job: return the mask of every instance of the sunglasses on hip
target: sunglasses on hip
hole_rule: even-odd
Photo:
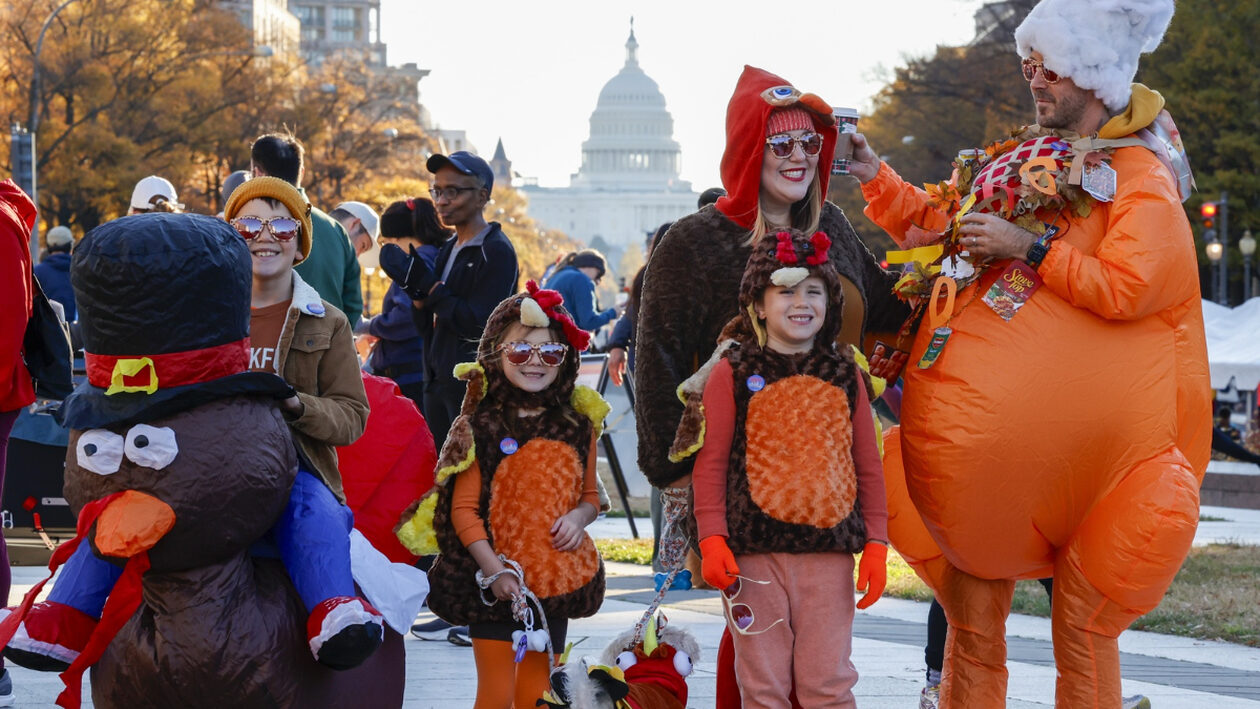
[[[798,144],[803,154],[807,156],[814,156],[819,154],[823,145],[823,137],[816,133],[806,133],[798,138],[787,134],[778,134],[767,138],[765,142],[776,157],[783,159],[789,158]]]
[[[1034,78],[1037,71],[1040,70],[1045,81],[1049,84],[1055,84],[1060,80],[1061,76],[1056,72],[1049,69],[1041,62],[1030,58],[1022,59],[1021,66],[1022,74],[1026,81],[1031,82]]]
[[[748,604],[737,601],[742,589],[742,581],[759,585],[769,585],[770,581],[761,581],[742,576],[737,574],[735,579],[727,588],[722,590],[722,599],[735,630],[742,635],[759,635],[784,622],[784,619],[778,619],[763,629],[754,631],[749,629],[755,621],[755,615],[752,609]]]
[[[563,363],[568,349],[568,345],[557,342],[544,342],[536,345],[520,341],[505,343],[501,349],[507,361],[514,365],[523,365],[529,362],[535,352],[542,364],[549,367],[557,367]]]
[[[261,235],[264,228],[268,229],[277,241],[288,241],[297,237],[300,232],[300,222],[290,217],[281,217],[263,218],[251,216],[233,218],[229,223],[234,227],[241,237],[248,241],[256,239]]]

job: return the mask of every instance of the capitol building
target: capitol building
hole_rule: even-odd
[[[582,161],[578,172],[572,175],[568,188],[546,188],[528,184],[520,188],[529,199],[529,214],[546,228],[560,230],[589,245],[597,236],[612,247],[639,246],[662,222],[675,220],[696,210],[697,195],[689,182],[679,179],[681,149],[673,137],[673,121],[657,83],[640,69],[637,58],[638,45],[632,28],[626,44],[626,63],[603,87],[590,120],[590,137],[582,144]]]

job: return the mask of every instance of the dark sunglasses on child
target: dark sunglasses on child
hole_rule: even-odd
[[[823,145],[823,137],[816,133],[806,133],[798,138],[787,134],[778,134],[768,137],[765,142],[770,148],[772,153],[777,157],[783,159],[789,158],[798,144],[804,155],[810,156],[819,155]]]
[[[301,225],[299,221],[290,217],[279,217],[263,218],[252,216],[236,217],[229,222],[245,240],[252,241],[260,236],[264,228],[269,229],[275,239],[282,242],[291,240],[299,234]]]
[[[501,349],[507,361],[514,365],[523,365],[529,362],[533,354],[537,353],[539,359],[543,365],[550,367],[556,367],[562,364],[568,349],[568,345],[557,342],[546,342],[535,345],[525,342],[518,341],[505,343]]]

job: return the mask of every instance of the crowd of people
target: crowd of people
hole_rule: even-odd
[[[641,471],[658,491],[652,501],[657,570],[671,571],[683,560],[661,555],[662,521],[684,519],[702,582],[720,591],[727,622],[718,657],[718,707],[854,706],[853,618],[883,594],[889,545],[893,545],[937,594],[930,618],[923,709],[1005,706],[1004,625],[1015,578],[1041,578],[1051,596],[1059,707],[1150,707],[1144,696],[1121,698],[1117,636],[1163,594],[1189,548],[1210,441],[1206,352],[1182,175],[1168,157],[1181,146],[1158,138],[1172,122],[1158,93],[1133,81],[1141,52],[1154,50],[1172,18],[1171,1],[1091,8],[1084,0],[1042,0],[1014,34],[1035,108],[1035,124],[954,164],[955,201],[907,185],[860,134],[841,133],[831,105],[767,70],[745,66],[727,108],[721,188],[705,191],[696,210],[654,230],[624,302],[600,308],[596,290],[611,269],[604,255],[590,248],[563,255],[541,284],[522,279],[513,242],[485,215],[495,180],[487,161],[463,151],[429,157],[430,192],[375,208],[355,200],[321,211],[305,196],[303,145],[291,134],[268,134],[253,142],[250,167],[227,176],[219,219],[184,214],[174,184],[156,175],[137,182],[125,216],[101,229],[222,231],[228,225],[247,247],[251,276],[246,372],[276,375],[268,390],[290,433],[299,467],[287,504],[256,552],[279,557],[308,615],[305,627],[311,658],[334,671],[359,667],[385,638],[383,615],[357,590],[351,572],[351,527],[337,451],[362,436],[371,414],[361,369],[389,379],[423,416],[439,452],[432,490],[418,490],[396,533],[428,572],[429,606],[440,619],[412,628],[415,636],[471,645],[479,709],[556,703],[548,651],[565,647],[569,620],[598,613],[605,590],[604,566],[585,528],[609,505],[594,462],[608,404],[577,381],[579,356],[605,327],[610,379],[633,395]],[[4,655],[34,669],[65,671],[86,652],[122,570],[81,545],[69,558],[47,601],[23,610]],[[27,248],[35,207],[17,189],[0,186],[6,301],[32,307],[34,280],[74,323],[78,271],[94,268],[64,225],[45,234],[46,255],[33,268]],[[861,185],[867,214],[920,262],[906,273],[885,270],[827,194],[838,156]],[[8,428],[35,396],[19,351],[26,320],[6,308],[0,376],[0,483]],[[65,407],[85,422],[135,375],[85,344],[88,378]],[[358,258],[374,250],[391,282],[378,314],[365,319]],[[0,677],[0,706],[12,696],[8,673]],[[364,363],[356,355],[355,337],[372,346]],[[1008,412],[1013,399],[1041,416]],[[1079,362],[1108,361],[1090,376]]]

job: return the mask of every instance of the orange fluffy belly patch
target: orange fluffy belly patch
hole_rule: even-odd
[[[550,530],[557,519],[572,510],[581,499],[582,469],[576,451],[565,443],[544,439],[534,439],[525,444],[514,454],[506,456],[496,470],[492,484],[489,517],[496,551],[520,563],[525,572],[525,584],[540,597],[552,597],[578,590],[593,578],[599,567],[598,554],[589,535],[584,535],[580,548],[570,552],[557,551],[552,545]]]
[[[760,510],[781,521],[829,529],[844,520],[852,510],[856,496],[856,482],[852,457],[852,429],[847,396],[843,391],[814,377],[798,375],[774,382],[751,398],[746,421],[746,464],[750,495]]]

